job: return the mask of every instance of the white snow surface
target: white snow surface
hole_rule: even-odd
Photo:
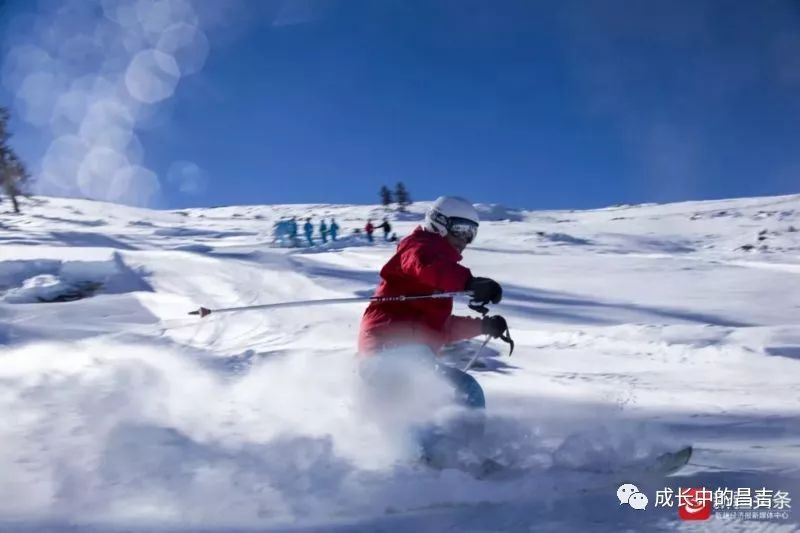
[[[697,529],[698,525],[679,520],[675,508],[653,509],[656,489],[700,486],[781,490],[800,495],[800,195],[570,211],[529,211],[481,204],[484,223],[463,261],[476,275],[496,278],[504,287],[504,300],[491,311],[507,317],[517,348],[510,358],[504,344],[493,340],[474,374],[486,391],[489,451],[525,465],[528,473],[514,480],[477,480],[458,470],[435,471],[415,463],[400,428],[388,428],[360,393],[355,347],[362,304],[217,314],[201,319],[186,314],[201,305],[212,308],[371,294],[395,245],[378,241],[370,246],[350,230],[386,215],[379,206],[274,205],[157,211],[83,200],[38,197],[25,203],[23,215],[0,214],[0,531],[52,531],[625,531]],[[287,216],[337,218],[343,239],[315,248],[282,249],[271,246],[272,223]],[[691,443],[696,449],[689,467],[669,478],[640,475],[635,479],[589,472]],[[787,518],[715,520],[699,524],[708,530],[794,531],[800,521],[800,509]],[[618,505],[615,488],[623,481],[636,483],[652,502],[644,512]],[[417,203],[405,214],[389,214],[401,238],[417,225],[427,204]],[[56,295],[84,282],[98,289],[76,301],[50,302]],[[460,344],[449,357],[467,359],[481,339]],[[456,301],[456,313],[472,314],[463,301]]]

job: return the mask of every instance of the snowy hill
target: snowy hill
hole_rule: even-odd
[[[485,221],[463,261],[477,275],[491,276],[504,284],[505,298],[493,311],[507,317],[518,348],[510,359],[503,344],[494,341],[474,374],[487,392],[489,430],[499,449],[524,461],[530,472],[517,480],[480,481],[456,470],[436,472],[415,464],[393,436],[378,431],[359,403],[354,351],[362,304],[187,317],[191,309],[370,295],[394,244],[369,244],[350,231],[385,215],[379,206],[303,205],[247,206],[157,211],[82,200],[38,198],[26,203],[24,215],[0,215],[0,530],[68,529],[72,530],[350,530],[415,531],[668,530],[685,528],[674,508],[637,510],[619,506],[615,492],[622,478],[586,472],[690,442],[696,449],[690,467],[667,479],[641,477],[631,480],[651,496],[664,486],[765,487],[800,496],[800,195],[574,211],[528,211],[481,204]],[[272,223],[290,216],[335,217],[342,227],[342,240],[312,248],[283,249],[272,246]],[[706,522],[709,529],[761,527],[794,531],[800,510],[788,517]],[[409,233],[421,219],[425,203],[392,221],[399,236]],[[456,348],[451,358],[469,358],[479,339]],[[460,314],[470,313],[463,301],[456,303]]]

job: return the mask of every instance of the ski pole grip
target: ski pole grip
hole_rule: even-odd
[[[484,302],[478,301],[474,299],[471,299],[468,305],[469,308],[479,313],[483,316],[487,316],[485,315],[488,314],[489,310],[487,306],[488,302]]]

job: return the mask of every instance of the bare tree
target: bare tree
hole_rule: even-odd
[[[8,125],[10,118],[10,112],[5,108],[0,106],[0,188],[10,199],[15,213],[20,213],[17,196],[21,194],[24,187],[29,180],[30,176],[24,164],[8,143],[11,136]]]

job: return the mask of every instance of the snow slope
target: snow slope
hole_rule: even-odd
[[[434,472],[414,464],[398,432],[381,430],[360,395],[353,351],[362,304],[215,315],[200,320],[185,313],[199,306],[215,307],[372,294],[380,267],[394,250],[390,243],[367,244],[349,231],[385,214],[380,207],[324,205],[238,206],[165,212],[80,200],[35,198],[21,216],[0,212],[0,530],[162,530],[601,531],[687,529],[672,509],[635,510],[619,506],[614,492],[621,478],[585,472],[690,442],[697,448],[690,468],[669,479],[631,479],[651,497],[663,486],[764,487],[800,495],[800,254],[800,195],[575,211],[532,212],[480,205],[486,221],[463,262],[477,275],[496,277],[505,287],[505,298],[493,311],[507,316],[518,348],[510,359],[502,343],[493,342],[475,373],[488,397],[488,426],[495,451],[524,462],[530,470],[522,479],[481,482],[457,471]],[[335,217],[343,229],[342,241],[314,248],[282,249],[271,247],[271,224],[285,216]],[[800,513],[785,519],[710,521],[706,529],[795,530]],[[418,223],[426,204],[418,204],[393,222],[401,237]],[[456,347],[450,358],[467,359],[478,340]]]

